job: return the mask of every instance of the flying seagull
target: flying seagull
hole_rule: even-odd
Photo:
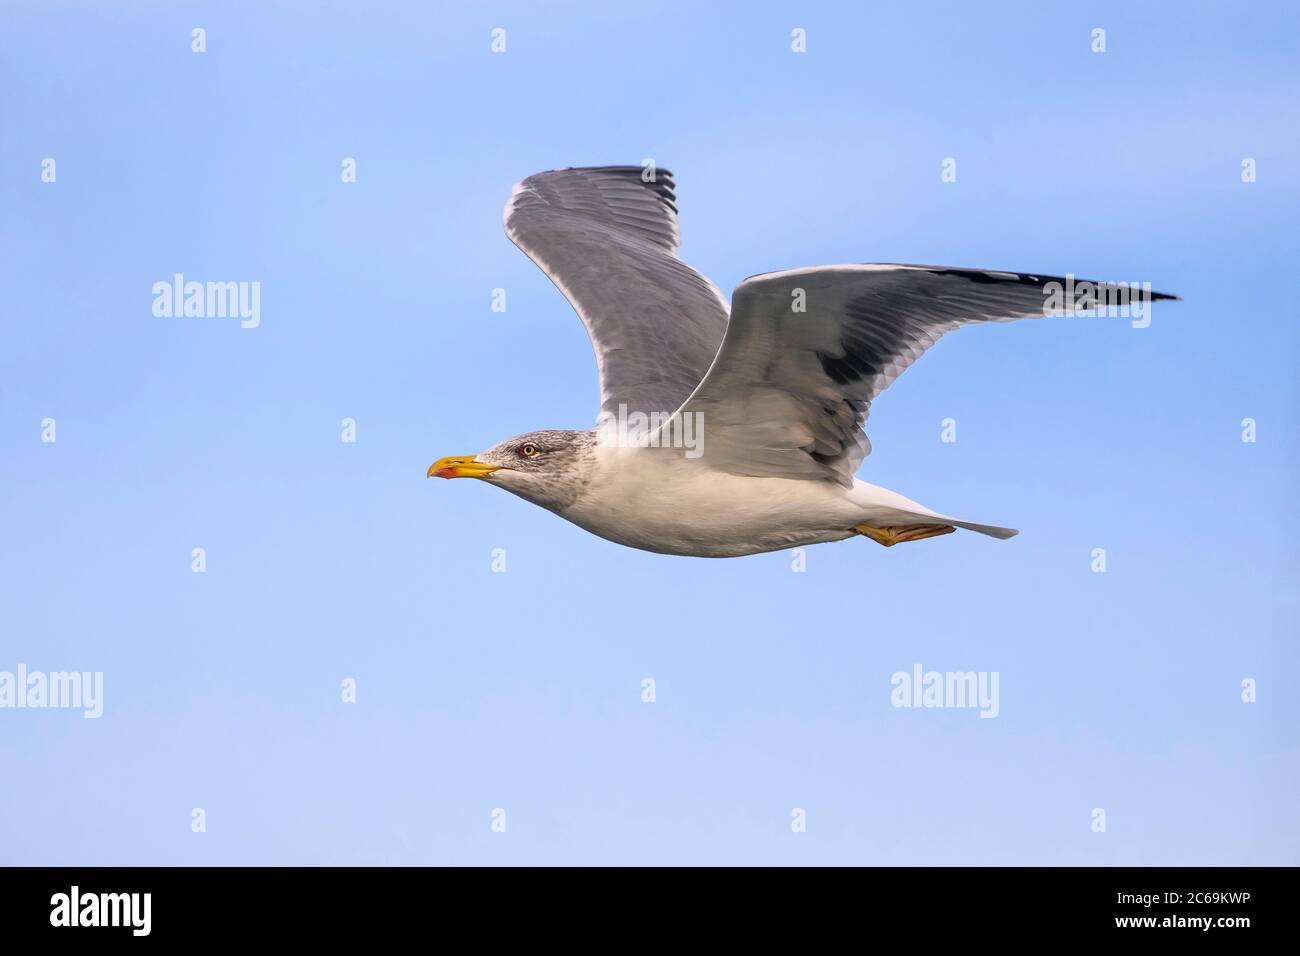
[[[967,324],[1053,315],[1176,297],[1117,285],[1011,272],[896,264],[831,265],[762,274],[746,279],[734,291],[730,308],[717,287],[678,258],[679,237],[673,175],[636,166],[559,169],[530,176],[516,186],[503,212],[506,234],[565,294],[590,334],[600,375],[601,405],[596,428],[533,431],[508,439],[476,456],[441,457],[428,468],[428,477],[473,477],[495,484],[614,543],[675,556],[732,557],[863,536],[887,546],[967,529],[1004,540],[1018,533],[1013,529],[955,519],[853,476],[871,448],[863,429],[872,401],[943,334]]]

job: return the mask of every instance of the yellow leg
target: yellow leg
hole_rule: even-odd
[[[925,539],[950,533],[956,530],[953,526],[944,525],[920,524],[886,527],[877,527],[861,524],[852,529],[886,547],[890,547],[898,543]]]

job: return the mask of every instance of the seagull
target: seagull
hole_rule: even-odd
[[[1013,272],[901,264],[829,265],[754,275],[737,285],[729,304],[715,285],[677,257],[680,241],[673,175],[647,165],[571,168],[538,173],[516,184],[504,210],[505,231],[567,297],[590,335],[599,371],[601,404],[596,427],[584,430],[541,429],[512,437],[479,454],[438,458],[427,470],[427,477],[473,478],[494,484],[609,541],[658,554],[704,557],[734,557],[864,536],[886,547],[952,533],[958,528],[1005,540],[1017,530],[957,519],[854,477],[871,448],[863,427],[873,400],[945,333],[969,324],[1095,311],[1102,302],[1121,306],[1178,297],[1129,286]]]

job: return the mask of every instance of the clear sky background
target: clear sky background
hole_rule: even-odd
[[[6,294],[0,364],[0,670],[103,671],[104,717],[57,710],[0,710],[0,862],[32,864],[780,864],[1280,864],[1300,861],[1297,551],[1297,212],[1300,196],[1300,14],[1291,3],[743,3],[6,3],[0,9],[0,282]],[[1008,543],[964,533],[886,550],[865,539],[810,548],[801,574],[787,552],[724,561],[660,556],[617,547],[482,483],[426,481],[428,463],[537,427],[589,427],[597,410],[597,377],[584,330],[561,295],[500,231],[511,184],[536,170],[649,159],[676,172],[685,258],[727,291],[751,273],[830,262],[923,262],[1140,281],[1185,297],[1138,330],[1122,319],[1074,318],[968,329],[947,337],[874,404],[864,477],[953,515],[1022,529]],[[889,677],[913,666],[999,672],[1001,712],[893,709]],[[178,272],[193,280],[261,282],[261,325],[153,316],[151,285]],[[340,182],[343,158],[357,159],[358,182]],[[507,52],[490,53],[492,28],[506,29]],[[957,443],[940,442],[942,419],[957,420]],[[207,573],[191,573],[193,548],[207,549]],[[191,53],[192,28],[206,29],[207,53]],[[791,832],[792,809],[807,810],[807,833]],[[946,157],[957,159],[957,183],[939,181]],[[807,30],[807,53],[790,52],[795,27]],[[1244,678],[1258,681],[1258,702],[1241,702]],[[506,810],[507,832],[490,832],[492,809]],[[1258,182],[1242,183],[1242,159],[1257,161]],[[45,157],[57,160],[57,183],[40,181]],[[57,420],[57,443],[40,441],[45,417]],[[356,680],[356,704],[339,700],[344,678]]]

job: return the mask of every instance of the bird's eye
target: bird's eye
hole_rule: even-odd
[[[524,458],[534,458],[539,454],[539,450],[535,444],[529,442],[520,446],[517,453]]]

